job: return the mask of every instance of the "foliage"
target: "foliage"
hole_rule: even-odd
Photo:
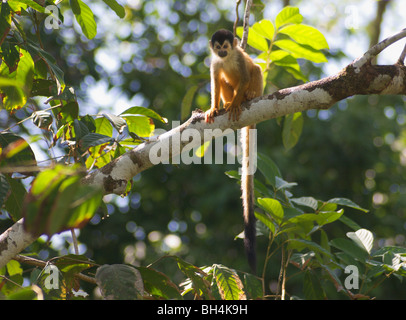
[[[315,179],[312,170],[310,179],[319,186],[315,189],[307,188],[310,184],[291,182],[295,172],[286,152],[300,152],[299,138],[306,129],[305,120],[313,120],[307,115],[293,114],[277,120],[283,127],[280,132],[285,154],[279,148],[272,148],[287,159],[281,168],[268,156],[260,153],[257,166],[263,177],[255,180],[257,231],[263,265],[260,277],[240,270],[242,264],[232,257],[227,261],[223,239],[237,233],[234,225],[237,193],[219,185],[219,171],[208,173],[202,169],[202,177],[191,178],[190,169],[183,167],[187,183],[180,188],[170,166],[155,170],[157,176],[145,176],[128,184],[129,201],[124,207],[138,206],[137,195],[142,194],[142,212],[155,214],[153,219],[141,220],[134,229],[130,221],[107,220],[107,226],[97,222],[112,213],[112,204],[105,205],[98,190],[80,185],[79,180],[89,170],[102,167],[128,150],[148,139],[158,125],[165,125],[168,120],[151,109],[138,105],[127,107],[119,114],[104,112],[98,115],[80,114],[83,109],[79,81],[57,53],[43,45],[39,32],[28,32],[31,28],[39,30],[40,21],[45,22],[52,18],[63,21],[63,14],[56,17],[33,1],[8,1],[1,4],[0,21],[1,48],[0,87],[2,106],[15,121],[16,133],[4,129],[0,135],[0,203],[14,222],[24,216],[26,228],[35,234],[51,235],[82,226],[81,235],[90,250],[84,255],[55,252],[40,238],[28,251],[39,255],[46,251],[54,257],[45,256],[46,263],[36,259],[36,269],[27,269],[23,262],[12,260],[0,272],[0,297],[10,299],[68,299],[81,298],[81,289],[89,293],[96,284],[103,299],[202,299],[219,300],[283,298],[323,299],[329,298],[367,299],[373,296],[373,290],[382,286],[385,279],[402,280],[406,275],[406,248],[399,246],[378,244],[372,227],[361,227],[356,221],[372,213],[344,197],[321,199],[323,179]],[[275,79],[274,72],[281,72],[288,81],[308,81],[306,60],[316,63],[328,61],[324,49],[329,49],[325,38],[317,29],[304,24],[298,8],[286,6],[276,17],[275,21],[264,19],[253,24],[249,31],[248,44],[257,51],[256,61],[263,67],[266,84]],[[201,80],[207,81],[207,74],[191,79],[186,95],[180,100],[176,91],[184,92],[184,81],[175,81],[173,70],[182,75],[189,69],[176,63],[181,47],[175,42],[159,44],[142,42],[139,36],[136,40],[139,48],[147,48],[149,60],[144,51],[131,61],[141,69],[135,71],[146,95],[161,112],[164,106],[182,104],[181,117],[186,119],[194,102],[200,107],[207,105]],[[211,234],[203,232],[193,234],[194,240],[184,234],[183,239],[190,247],[197,248],[197,242],[208,247],[203,254],[195,248],[188,257],[184,252],[186,244],[179,251],[164,249],[162,236],[150,241],[155,250],[148,258],[151,262],[147,267],[122,264],[114,260],[118,252],[133,247],[118,248],[109,235],[121,234],[123,243],[142,243],[149,228],[158,235],[158,225],[168,225],[168,229],[181,235],[182,211],[191,210],[196,230],[204,230],[199,211],[209,213],[205,219],[213,221]],[[97,19],[90,6],[79,0],[72,0],[59,5],[67,12],[71,12],[89,43],[97,47]],[[34,130],[23,126],[28,121],[45,136],[49,149],[62,148],[63,156],[53,159],[51,167],[38,171],[32,145],[40,136],[23,137],[24,133]],[[113,0],[104,0],[104,5],[122,20],[130,9]],[[153,54],[160,51],[169,52],[167,60],[172,62],[172,71],[163,77],[162,61]],[[83,274],[95,275],[91,288],[78,284]],[[56,266],[59,289],[52,289],[50,266]],[[211,263],[211,252],[220,252],[228,263]],[[133,82],[125,81],[117,85],[128,91],[140,86]],[[167,212],[168,208],[175,208],[173,217],[157,220],[156,215]],[[155,76],[167,84],[157,92],[153,91]],[[202,73],[203,57],[193,65],[195,75]],[[187,192],[208,196],[184,202]],[[143,4],[145,15],[152,19],[158,14]],[[306,144],[307,152],[321,155],[323,151],[313,152],[310,138]],[[89,63],[87,72],[97,78],[96,67]],[[181,19],[198,12],[183,8]],[[156,31],[150,25],[143,35],[144,40]],[[227,171],[227,176],[240,180],[236,171]],[[192,46],[188,34],[184,34],[185,45]],[[276,280],[276,289],[270,292],[268,285]],[[310,194],[318,192],[316,197],[303,195],[302,188]],[[338,185],[334,185],[334,195],[341,194]],[[372,171],[382,174],[382,164]],[[278,273],[272,260],[281,264]],[[47,108],[38,107],[42,98]],[[281,172],[288,172],[289,179],[284,179]],[[31,26],[26,17],[32,17],[34,22]],[[206,203],[215,203],[215,211]],[[23,287],[24,279],[29,281],[29,286]],[[129,234],[122,232],[125,224]],[[134,76],[129,72],[122,78]],[[21,121],[16,114],[25,115]],[[198,182],[204,180],[206,189]],[[220,223],[217,213],[224,217]],[[131,39],[118,39],[123,43]],[[356,219],[350,218],[357,211]],[[138,9],[131,14],[140,14]],[[242,28],[236,31],[241,36]],[[163,184],[172,179],[172,184]]]

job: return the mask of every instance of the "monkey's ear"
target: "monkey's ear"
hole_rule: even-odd
[[[233,41],[233,48],[237,47],[239,43],[239,42],[238,38],[235,37]]]
[[[209,40],[209,44],[210,48],[213,48],[213,45],[211,40]]]

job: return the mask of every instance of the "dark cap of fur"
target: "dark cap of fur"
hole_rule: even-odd
[[[217,41],[219,44],[223,44],[224,42],[224,41],[228,40],[231,45],[233,45],[234,37],[233,33],[228,30],[222,29],[220,29],[214,33],[211,39],[211,43],[213,44]]]

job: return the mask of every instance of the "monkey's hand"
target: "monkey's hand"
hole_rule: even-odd
[[[214,121],[214,115],[215,117],[218,113],[218,109],[214,108],[212,108],[207,111],[206,110],[205,117],[205,122],[209,123],[213,123]]]
[[[235,104],[229,103],[226,104],[224,108],[229,114],[229,120],[236,121],[238,121],[240,115],[242,111],[241,110],[240,106],[234,103]]]

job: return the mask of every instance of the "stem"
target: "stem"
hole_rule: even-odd
[[[34,266],[42,268],[46,268],[47,262],[30,257],[28,257],[20,255],[16,255],[13,259],[21,263],[23,263]],[[96,284],[96,282],[95,278],[90,277],[80,273],[79,273],[75,275],[75,277],[81,280],[94,284]]]
[[[74,251],[76,255],[79,255],[79,252],[77,239],[74,229],[71,229],[72,241],[73,241]]]
[[[267,251],[264,264],[262,275],[262,282],[263,296],[265,296],[265,274],[268,262],[271,257],[275,251],[274,252],[270,254],[270,250],[274,239],[272,232],[270,230],[269,236],[269,240],[268,244]]]

